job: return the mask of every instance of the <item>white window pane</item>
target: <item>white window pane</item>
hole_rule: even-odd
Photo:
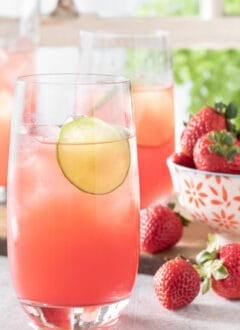
[[[0,17],[8,17],[13,18],[22,16],[21,15],[22,9],[29,0],[9,0],[5,1],[1,1],[0,6]],[[30,0],[31,2],[35,2],[39,1],[41,5],[41,13],[45,15],[47,15],[54,11],[57,5],[58,0]]]
[[[132,15],[135,13],[139,0],[123,0],[119,1],[107,0],[73,0],[73,2],[77,10],[81,13],[93,13],[98,14],[104,16],[123,16]]]
[[[5,17],[16,17],[20,16],[20,14],[21,2],[17,0],[9,0],[7,1],[2,1],[2,3],[0,5],[0,16]]]
[[[47,15],[53,12],[57,6],[58,0],[41,0],[41,12],[43,15]]]

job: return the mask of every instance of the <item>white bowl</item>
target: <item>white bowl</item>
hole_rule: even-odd
[[[240,175],[216,173],[198,170],[179,165],[173,162],[172,157],[168,157],[167,163],[171,176],[174,189],[178,199],[179,204],[183,207],[192,218],[194,220],[204,223],[208,226],[210,231],[218,235],[222,241],[240,241]]]

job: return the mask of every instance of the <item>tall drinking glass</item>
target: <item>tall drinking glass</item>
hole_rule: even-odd
[[[141,207],[144,208],[159,202],[167,203],[171,197],[172,187],[170,175],[166,163],[166,159],[174,151],[174,121],[173,82],[171,60],[171,52],[168,32],[164,31],[157,31],[153,33],[139,34],[123,34],[103,32],[92,32],[81,30],[80,35],[79,72],[89,72],[123,74],[132,80],[132,91],[133,105],[137,136],[139,173],[140,179]]]
[[[8,218],[8,254],[13,284],[18,298],[23,308],[37,326],[49,328],[58,327],[62,329],[88,329],[114,324],[117,320],[120,312],[126,306],[132,291],[138,266],[139,248],[139,190],[136,142],[131,104],[130,85],[128,80],[122,77],[103,75],[48,74],[19,77],[16,86],[15,105],[12,128],[9,167]]]
[[[33,55],[34,45],[37,39],[38,33],[38,13],[40,0],[23,0],[21,1],[15,1],[15,9],[13,5],[11,8],[13,17],[9,18],[5,18],[1,17],[0,34],[0,117],[0,203],[5,203],[6,195],[8,158],[9,148],[9,137],[14,85],[16,79],[20,74],[29,73],[33,73],[33,68],[34,64],[33,59]]]

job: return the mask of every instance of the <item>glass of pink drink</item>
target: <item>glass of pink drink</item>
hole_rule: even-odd
[[[19,39],[17,44],[13,47],[3,46],[0,45],[0,113],[0,186],[6,187],[7,183],[7,176],[8,158],[9,148],[10,126],[15,81],[18,75],[26,73],[26,72],[31,73],[33,72],[33,48],[30,42],[22,41]]]
[[[133,105],[137,136],[138,156],[139,174],[140,178],[141,208],[145,208],[160,202],[165,204],[170,200],[172,192],[172,185],[170,175],[166,164],[166,160],[174,150],[174,107],[173,84],[171,61],[171,52],[168,32],[164,31],[158,31],[153,33],[139,34],[121,34],[113,33],[80,31],[79,67],[80,71],[96,72],[100,73],[105,72],[117,74],[123,74],[132,80],[132,91]]]
[[[13,284],[21,305],[37,327],[51,329],[88,329],[113,325],[117,321],[120,313],[127,304],[133,288],[138,267],[139,249],[139,189],[136,142],[132,113],[129,81],[121,77],[102,75],[90,75],[59,74],[55,75],[36,75],[19,78],[16,87],[16,104],[13,119],[9,166],[8,217],[8,255]]]
[[[5,19],[1,18],[0,41],[0,202],[5,204],[7,181],[7,174],[9,147],[10,126],[12,109],[13,97],[15,81],[19,75],[28,73],[29,74],[33,73],[34,69],[34,45],[37,37],[38,15],[40,0],[21,0],[19,5],[18,1],[17,1],[11,5],[11,12],[12,16]]]

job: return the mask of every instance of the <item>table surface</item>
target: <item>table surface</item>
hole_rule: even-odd
[[[191,304],[184,308],[177,311],[168,311],[161,306],[156,297],[152,285],[153,279],[151,275],[138,274],[136,284],[129,304],[121,316],[117,325],[111,328],[111,330],[191,330],[240,330],[240,301],[229,301],[219,297],[211,292],[205,295],[200,294]],[[8,266],[7,258],[2,256],[0,260],[0,330],[30,330],[29,320],[21,309],[17,301],[11,284]]]

